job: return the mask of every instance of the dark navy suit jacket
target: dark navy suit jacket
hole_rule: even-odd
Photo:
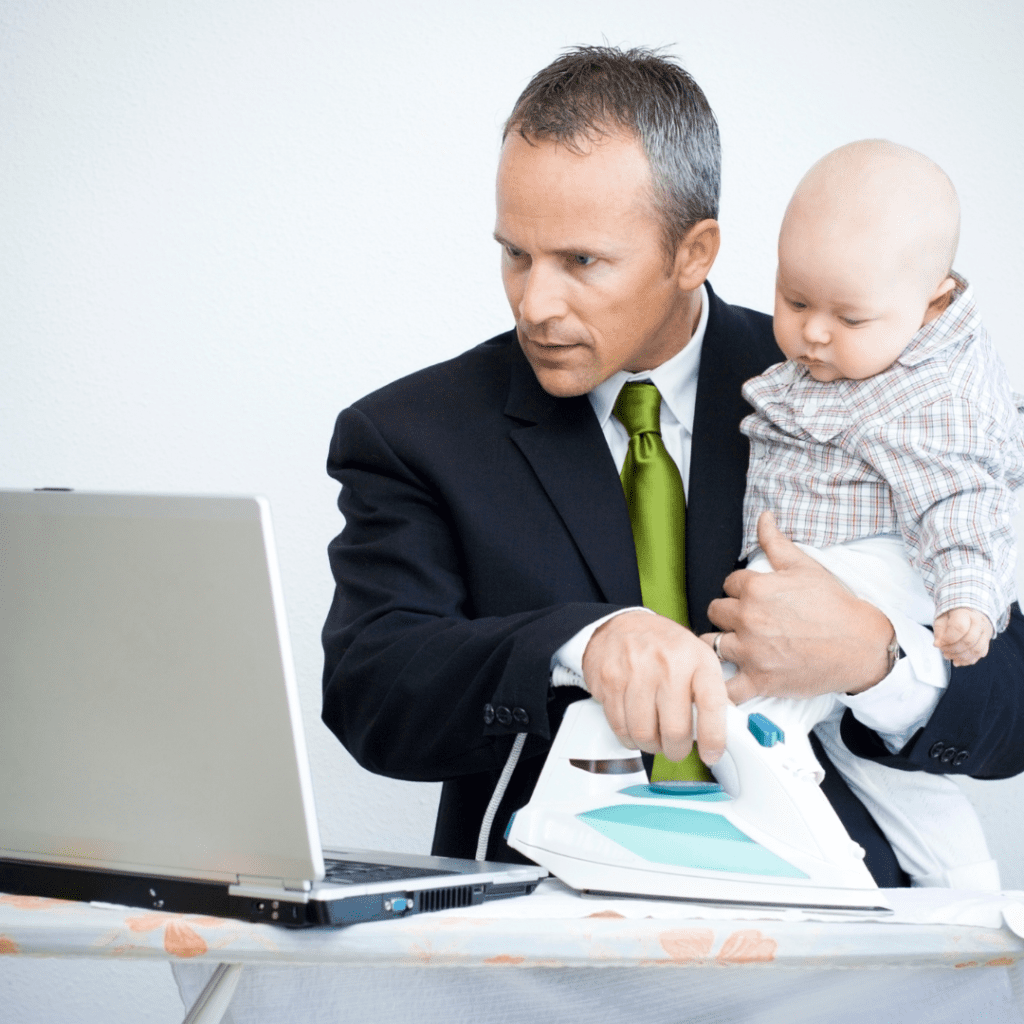
[[[642,604],[629,518],[613,460],[587,397],[557,399],[542,390],[511,332],[372,393],[338,416],[327,469],[342,485],[339,505],[347,525],[328,548],[337,590],[323,633],[325,656],[323,719],[365,769],[395,778],[443,782],[433,853],[472,858],[483,813],[517,732],[528,732],[525,749],[497,815],[488,850],[489,859],[523,860],[502,838],[510,813],[528,800],[566,703],[585,694],[575,687],[549,689],[550,655],[583,626],[613,609]],[[749,409],[739,393],[743,382],[780,359],[768,316],[721,302],[709,287],[710,311],[700,366],[687,501],[687,592],[693,629],[712,630],[705,611],[737,564],[748,447],[737,426]],[[853,751],[903,769],[962,772],[981,778],[1003,778],[1024,771],[1024,620],[1016,608],[1010,626],[976,667],[953,671],[952,682],[927,726],[896,756],[848,713],[842,734]],[[818,748],[827,773],[824,789],[853,837],[868,850],[868,866],[883,886],[905,881],[879,829]]]

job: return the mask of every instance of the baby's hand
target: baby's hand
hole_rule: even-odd
[[[957,666],[965,666],[974,664],[988,653],[989,642],[993,634],[991,623],[985,614],[970,608],[955,608],[936,617],[934,624],[934,645],[941,649],[943,656]]]

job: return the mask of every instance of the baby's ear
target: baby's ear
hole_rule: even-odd
[[[932,294],[926,309],[922,325],[929,322],[943,312],[949,306],[957,282],[950,276],[946,276]]]

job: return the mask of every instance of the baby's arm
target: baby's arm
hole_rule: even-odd
[[[864,457],[889,484],[898,522],[912,564],[920,573],[939,613],[970,608],[969,617],[984,613],[998,631],[1006,627],[1010,606],[1016,599],[1015,569],[1017,558],[1013,522],[1018,507],[1012,491],[1024,481],[1024,447],[1018,412],[1010,403],[993,401],[990,407],[965,396],[954,395],[917,407],[867,430],[863,439]],[[936,619],[935,644],[957,666],[972,665],[987,652],[988,625],[982,622],[972,638],[963,622],[946,636],[945,619]],[[955,646],[962,632],[962,651]]]
[[[989,642],[993,635],[992,625],[987,615],[972,608],[961,607],[952,609],[936,617],[934,623],[934,642],[936,647],[940,648],[944,657],[960,667],[974,664],[988,653]]]

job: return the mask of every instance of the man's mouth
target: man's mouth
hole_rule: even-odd
[[[549,338],[539,338],[524,334],[520,336],[525,339],[527,343],[535,347],[546,349],[556,349],[574,347],[580,343],[570,340],[553,340]]]
[[[556,355],[561,352],[567,351],[578,347],[575,343],[556,343],[530,342],[531,346],[546,354]]]
[[[533,354],[534,358],[556,360],[561,356],[581,347],[581,342],[570,340],[556,340],[536,338],[525,335],[521,335],[524,344]]]

